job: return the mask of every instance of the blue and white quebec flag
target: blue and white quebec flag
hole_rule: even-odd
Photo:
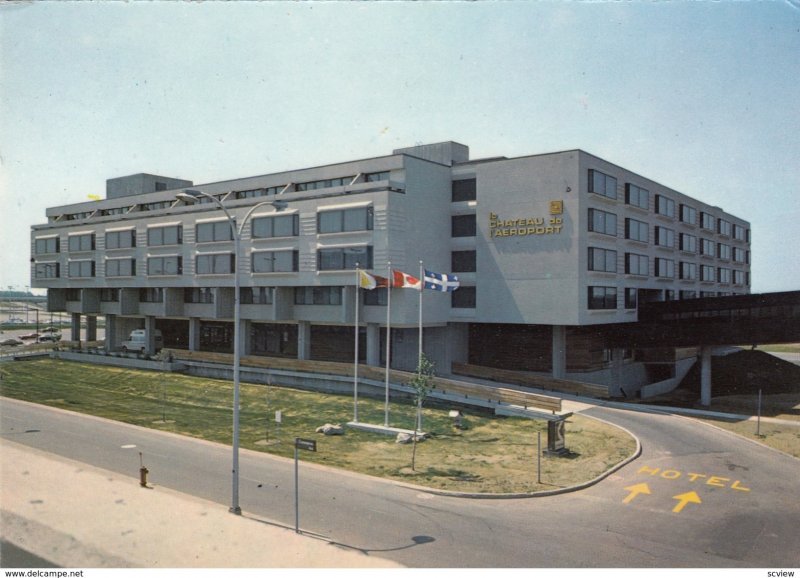
[[[460,284],[457,276],[453,275],[438,273],[427,270],[424,270],[424,288],[444,292],[451,292],[456,290]]]

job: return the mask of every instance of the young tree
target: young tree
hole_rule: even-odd
[[[418,432],[422,431],[422,406],[430,391],[433,387],[434,365],[423,353],[420,358],[416,374],[408,384],[414,389],[414,400],[417,407],[417,415],[415,421],[412,456],[412,470],[415,471],[415,461]]]

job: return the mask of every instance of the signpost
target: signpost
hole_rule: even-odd
[[[299,472],[299,458],[298,454],[300,449],[315,452],[317,452],[316,441],[302,438],[295,438],[294,450],[295,468],[295,517],[296,521],[295,530],[299,535]]]

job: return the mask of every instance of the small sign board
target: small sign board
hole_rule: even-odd
[[[295,438],[295,448],[315,452],[317,451],[316,440],[312,440],[300,438]]]

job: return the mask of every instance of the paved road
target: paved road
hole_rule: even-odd
[[[478,500],[440,496],[396,484],[302,463],[300,527],[341,544],[414,567],[800,567],[800,506],[795,498],[800,461],[682,417],[592,407],[585,413],[619,423],[637,434],[644,444],[641,458],[588,490],[544,498],[505,500]],[[13,441],[134,477],[138,475],[139,451],[143,451],[151,482],[226,504],[230,498],[230,448],[219,445],[3,399],[0,408],[2,435]],[[241,458],[241,505],[246,515],[262,517],[289,528],[294,526],[293,461],[243,451]]]

